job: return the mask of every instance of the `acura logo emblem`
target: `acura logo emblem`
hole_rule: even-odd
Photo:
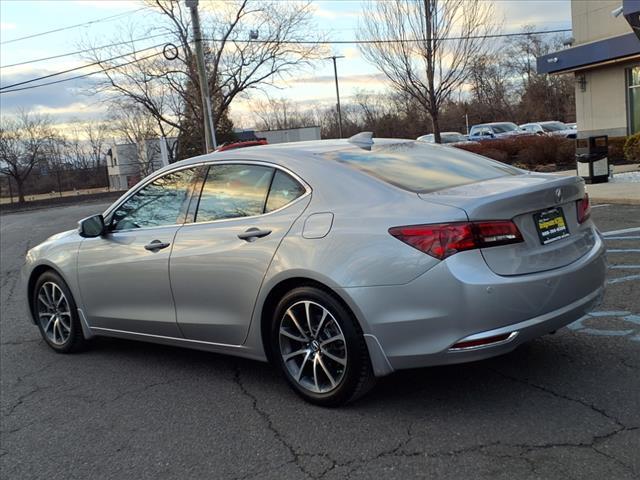
[[[559,188],[558,187],[555,191],[555,197],[556,203],[560,203],[562,200],[562,190]]]

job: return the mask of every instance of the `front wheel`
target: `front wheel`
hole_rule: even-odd
[[[332,294],[313,287],[299,287],[286,294],[277,305],[272,323],[271,345],[274,358],[291,387],[308,402],[323,406],[338,406],[357,399],[368,391],[375,382],[365,342],[353,316]]]
[[[51,270],[42,274],[38,279],[32,293],[32,311],[36,322],[43,338],[52,349],[60,353],[69,353],[81,350],[85,347],[86,341],[83,335],[76,305],[70,290],[62,278]]]

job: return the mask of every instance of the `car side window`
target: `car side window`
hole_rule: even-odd
[[[203,186],[197,211],[195,221],[201,222],[258,215],[263,214],[269,188],[274,172],[274,168],[256,165],[227,164],[229,165],[211,165]]]
[[[265,209],[265,213],[273,211],[283,207],[301,196],[305,193],[305,188],[291,176],[280,170],[276,170],[268,196]]]
[[[191,168],[169,173],[146,185],[129,198],[114,211],[111,220],[111,230],[115,231],[149,227],[156,227],[181,223],[188,205],[190,185],[196,168]]]

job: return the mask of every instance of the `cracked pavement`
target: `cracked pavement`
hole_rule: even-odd
[[[0,285],[0,474],[3,479],[139,478],[319,479],[412,478],[634,479],[640,477],[640,323],[634,323],[640,312],[639,252],[609,254],[611,280],[603,305],[577,327],[538,339],[507,355],[478,363],[405,371],[384,378],[368,396],[347,408],[328,410],[302,403],[269,365],[202,352],[114,339],[98,339],[87,353],[61,356],[48,349],[26,317],[17,277],[26,250],[55,232],[74,227],[78,219],[103,210],[105,204],[85,204],[2,215],[0,219],[1,280]],[[592,215],[602,232],[640,226],[640,206],[595,207]],[[640,248],[639,239],[614,237],[606,245],[619,250]]]

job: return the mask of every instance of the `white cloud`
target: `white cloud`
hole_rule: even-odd
[[[386,77],[380,73],[373,74],[340,75],[339,76],[339,81],[340,85],[347,84],[355,84],[358,86],[374,84],[378,85],[385,81]],[[288,81],[286,83],[290,85],[303,84],[333,84],[336,78],[332,75],[322,75],[320,76],[313,76],[294,78]]]
[[[115,9],[119,10],[128,9],[135,9],[140,7],[145,6],[143,1],[137,0],[74,0],[74,3],[83,6],[89,6],[93,8],[108,9]]]
[[[358,18],[361,14],[360,5],[353,3],[354,9],[332,8],[332,4],[321,2],[311,4],[311,7],[315,16],[320,18],[329,20],[343,18],[347,17],[352,18]],[[324,3],[325,3],[325,6],[320,6]]]
[[[342,48],[342,53],[346,58],[348,60],[360,59],[361,58],[361,54],[360,50],[356,47],[347,47],[343,49]]]

